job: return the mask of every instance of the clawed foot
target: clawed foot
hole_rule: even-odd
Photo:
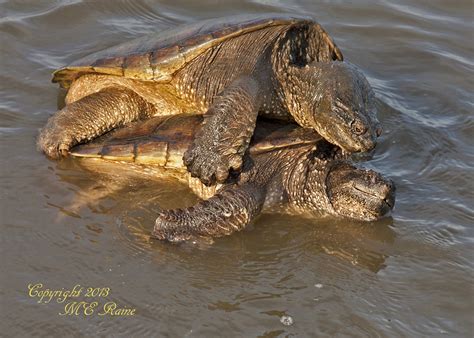
[[[164,240],[175,243],[180,242],[192,240],[198,237],[193,235],[190,230],[187,223],[190,221],[182,217],[180,210],[172,211],[174,210],[169,210],[161,212],[156,220],[154,228],[152,232],[152,237],[160,240]]]
[[[45,155],[52,159],[58,159],[67,156],[71,147],[73,143],[73,139],[66,134],[62,128],[58,128],[54,123],[48,123],[46,127],[41,130],[38,138],[37,143],[38,149],[45,153]]]
[[[217,182],[221,183],[225,181],[229,175],[229,170],[240,171],[242,166],[242,158],[239,154],[231,153],[232,149],[230,148],[225,152],[218,149],[214,146],[210,146],[196,142],[184,155],[183,158],[184,163],[193,177],[198,177],[205,185],[211,185]]]
[[[221,190],[219,193],[207,200],[202,201],[191,207],[183,209],[167,210],[161,212],[156,221],[152,236],[155,238],[172,242],[193,241],[199,240],[203,238],[220,237],[228,235],[241,230],[250,223],[255,216],[258,215],[265,199],[265,194],[264,190],[252,185],[243,185]]]

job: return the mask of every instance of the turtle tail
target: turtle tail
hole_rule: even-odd
[[[264,202],[266,189],[260,186],[246,183],[242,185],[238,185],[222,190],[217,194],[208,200],[202,201],[192,207],[183,209],[167,210],[160,213],[156,221],[152,236],[157,239],[175,242],[190,240],[201,237],[221,237],[243,229],[260,213]]]

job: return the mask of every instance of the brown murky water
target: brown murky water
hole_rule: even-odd
[[[473,274],[473,83],[474,75],[473,2],[436,0],[357,2],[267,1],[226,2],[208,1],[136,1],[27,0],[0,2],[1,55],[0,95],[1,174],[1,334],[8,336],[162,336],[181,337],[244,336],[248,337],[321,336],[472,336],[474,307]],[[51,162],[34,149],[36,132],[56,109],[59,90],[49,81],[53,70],[81,56],[152,31],[183,23],[233,13],[287,12],[313,15],[333,36],[348,60],[362,67],[381,100],[380,118],[386,131],[371,161],[366,164],[393,178],[398,186],[398,201],[392,218],[369,224],[345,221],[304,219],[296,217],[266,214],[246,231],[218,240],[210,247],[172,246],[147,239],[159,207],[183,206],[196,200],[187,189],[168,182],[158,183],[131,180],[128,187],[97,200],[91,200],[90,190],[100,195],[107,190],[106,180],[82,170],[73,161]],[[66,290],[76,286],[110,288],[108,295],[87,297],[85,288],[79,296],[59,304],[57,297],[45,304],[28,295],[29,283],[43,283],[43,289]],[[70,301],[116,302],[119,307],[136,308],[135,316],[98,316],[98,309],[92,315],[60,315]],[[281,316],[291,316],[295,322],[289,327],[280,322]]]

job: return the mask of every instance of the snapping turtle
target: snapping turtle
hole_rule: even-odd
[[[66,99],[66,106],[49,119],[39,136],[38,145],[48,156],[55,158],[66,154],[72,146],[92,139],[114,128],[135,120],[161,115],[173,115],[181,113],[200,113],[206,116],[202,129],[184,156],[185,163],[193,176],[198,177],[205,183],[222,182],[229,176],[229,169],[240,170],[243,156],[254,130],[258,114],[279,119],[295,121],[301,126],[313,129],[330,142],[349,152],[368,151],[374,147],[376,138],[381,132],[375,114],[372,89],[363,75],[351,64],[344,62],[341,52],[321,26],[309,18],[283,14],[271,15],[244,15],[203,21],[136,39],[85,57],[55,72],[52,80],[69,89]]]
[[[72,156],[119,162],[128,162],[134,169],[152,176],[173,176],[187,183],[199,196],[207,199],[190,208],[164,211],[158,216],[153,233],[154,237],[171,241],[182,241],[198,236],[223,236],[242,229],[258,215],[263,207],[286,206],[285,211],[302,212],[323,211],[336,215],[367,221],[375,220],[390,211],[394,204],[394,184],[374,171],[357,168],[348,161],[337,146],[332,145],[310,130],[301,128],[294,124],[284,124],[273,121],[259,121],[249,148],[244,157],[242,173],[236,177],[230,176],[225,183],[207,187],[188,173],[182,159],[183,154],[191,143],[204,117],[197,115],[178,115],[169,117],[157,117],[113,131],[90,143],[79,145],[71,149]]]

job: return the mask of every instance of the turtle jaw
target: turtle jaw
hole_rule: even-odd
[[[326,119],[322,119],[320,114],[319,119],[314,122],[314,128],[321,136],[331,143],[350,153],[361,152],[370,152],[376,147],[377,141],[377,137],[380,136],[382,130],[378,121],[376,118],[367,119],[363,115],[369,115],[367,114],[354,113],[334,106],[331,110]],[[348,121],[346,117],[358,115],[360,117],[355,117]],[[356,131],[355,128],[363,128]],[[376,114],[369,114],[373,116]]]
[[[366,221],[374,221],[384,216],[388,215],[393,208],[395,203],[395,186],[393,182],[372,170],[366,170],[357,168],[347,163],[340,163],[332,168],[326,180],[326,187],[329,200],[335,212],[339,215],[350,218]]]

